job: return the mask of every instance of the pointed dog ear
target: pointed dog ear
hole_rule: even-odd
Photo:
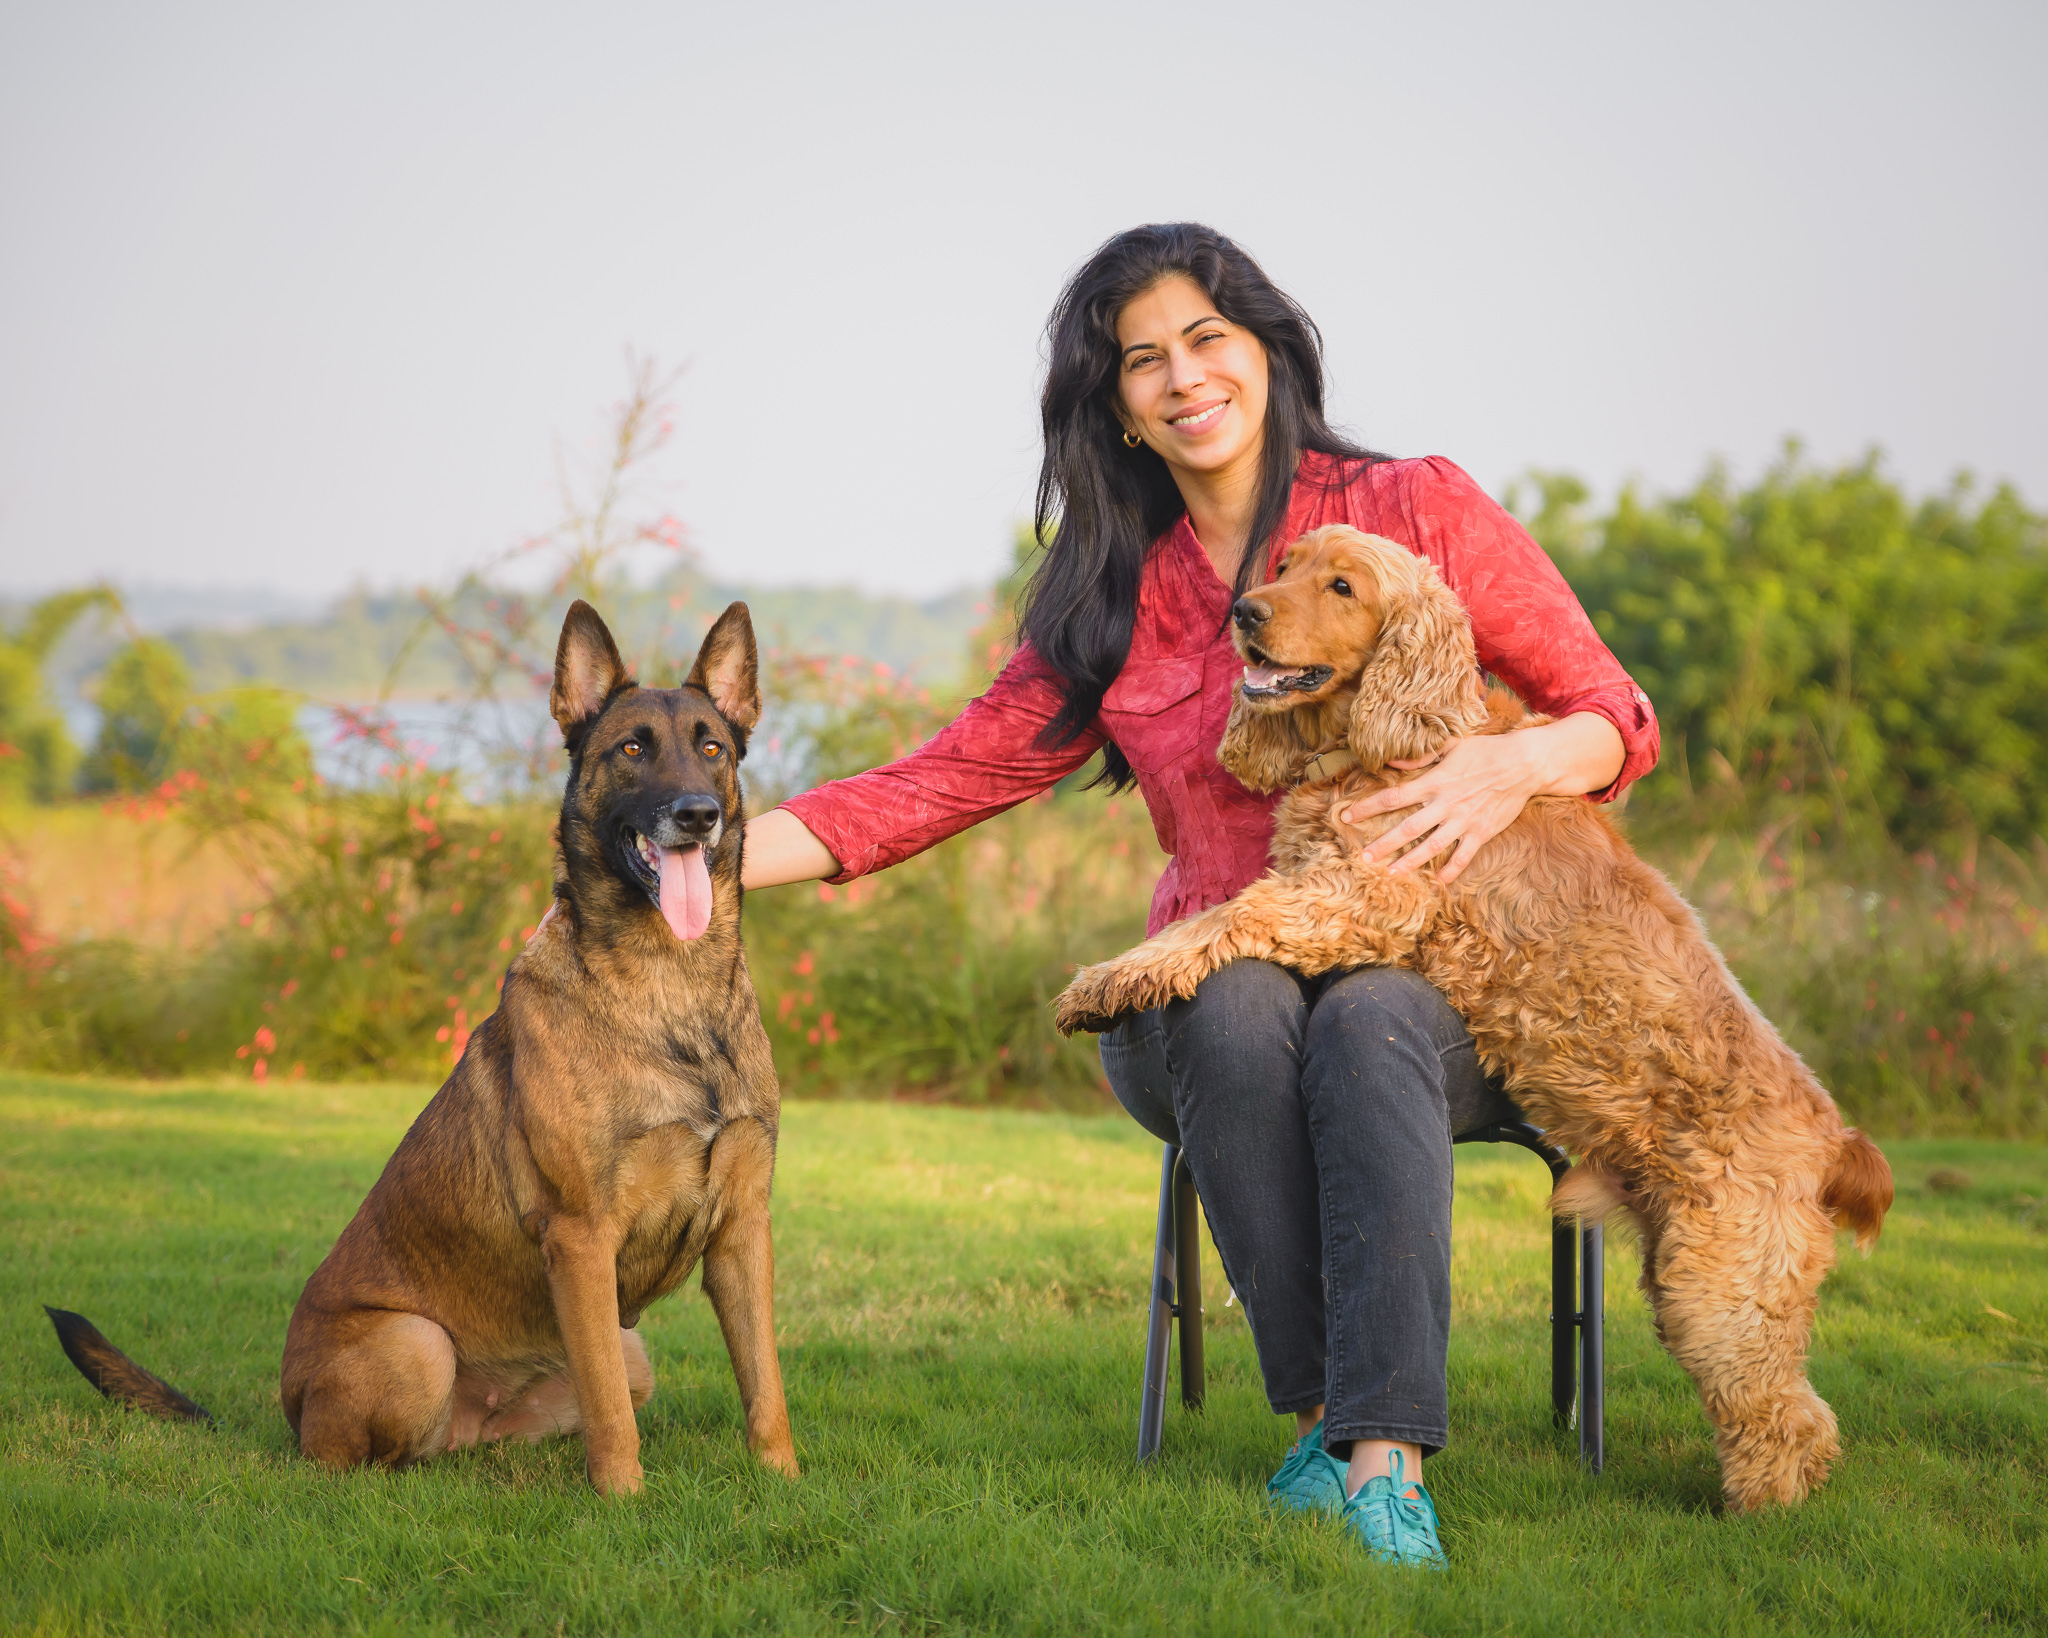
[[[1247,788],[1262,793],[1288,787],[1297,777],[1304,759],[1312,749],[1303,738],[1297,725],[1306,713],[1291,710],[1265,711],[1249,707],[1243,702],[1241,681],[1233,690],[1230,713],[1218,751],[1218,762]]]
[[[757,651],[748,608],[743,601],[733,601],[709,630],[686,685],[704,692],[723,716],[744,736],[757,724],[761,711]]]
[[[583,732],[615,695],[634,686],[606,625],[590,605],[580,599],[572,603],[565,619],[558,645],[549,708],[572,752],[577,749]]]
[[[1391,761],[1433,757],[1449,739],[1476,731],[1484,722],[1485,710],[1469,616],[1429,562],[1394,545],[1371,555],[1383,620],[1376,646],[1361,675],[1349,729],[1350,745],[1364,767],[1375,770]]]

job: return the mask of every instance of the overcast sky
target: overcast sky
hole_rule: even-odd
[[[1530,464],[1675,487],[1717,453],[1751,476],[1792,432],[1829,461],[1876,445],[1916,489],[1967,465],[2048,505],[2048,95],[2048,5],[2016,4],[1559,4],[662,6],[15,4],[0,23],[0,593],[89,578],[320,592],[445,576],[551,521],[554,441],[586,442],[622,386],[627,346],[687,367],[665,479],[709,569],[754,581],[841,581],[926,595],[992,573],[1030,499],[1042,320],[1065,274],[1110,232],[1146,220],[1198,217],[1239,238],[1325,329],[1337,420],[1380,449],[1451,455],[1494,491]]]

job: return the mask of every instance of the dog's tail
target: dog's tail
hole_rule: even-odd
[[[1857,1249],[1867,1256],[1878,1238],[1885,1215],[1894,1200],[1894,1179],[1888,1163],[1874,1142],[1860,1129],[1847,1128],[1833,1167],[1824,1183],[1821,1204],[1835,1215],[1838,1225],[1855,1230]]]
[[[211,1412],[121,1354],[84,1316],[45,1305],[65,1354],[86,1379],[106,1397],[161,1418],[213,1422]]]

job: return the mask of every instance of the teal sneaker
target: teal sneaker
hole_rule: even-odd
[[[1372,1478],[1342,1504],[1342,1521],[1376,1560],[1438,1570],[1446,1569],[1447,1563],[1438,1538],[1438,1523],[1432,1500],[1420,1482],[1413,1485],[1414,1495],[1407,1495],[1401,1452],[1390,1453],[1391,1474]]]
[[[1322,1422],[1290,1446],[1283,1463],[1266,1487],[1271,1504],[1284,1509],[1340,1513],[1345,1507],[1345,1465],[1325,1452],[1322,1442]]]

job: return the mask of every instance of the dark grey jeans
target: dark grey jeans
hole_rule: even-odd
[[[1371,968],[1306,979],[1270,962],[1237,961],[1212,974],[1192,999],[1134,1016],[1100,1039],[1102,1064],[1118,1099],[1143,1128],[1185,1149],[1229,1282],[1245,1303],[1270,1404],[1280,1414],[1326,1405],[1324,1443],[1340,1451],[1358,1437],[1413,1442],[1432,1454],[1448,1442],[1446,1363],[1450,1309],[1452,1134],[1516,1115],[1512,1105],[1480,1069],[1466,1024],[1432,985],[1406,970]]]

